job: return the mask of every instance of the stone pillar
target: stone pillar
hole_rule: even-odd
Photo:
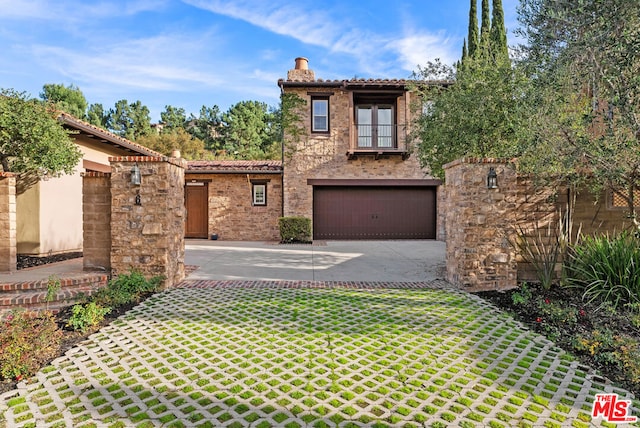
[[[16,224],[17,220],[16,213],[16,178],[13,174],[9,173],[0,172],[0,272],[12,272],[17,270],[17,228]]]
[[[516,252],[507,239],[515,230],[518,184],[515,167],[512,163],[493,159],[472,159],[466,158],[445,165],[446,197],[443,208],[445,219],[447,276],[449,281],[469,291],[493,290],[515,288],[517,284]],[[494,167],[498,177],[498,188],[490,190],[487,186],[487,177],[490,167]]]
[[[185,218],[184,195],[184,174],[187,164],[186,160],[164,157],[142,157],[129,156],[109,158],[112,169],[111,182],[111,267],[114,274],[126,273],[132,268],[140,271],[148,277],[159,275],[165,277],[164,288],[169,287],[184,279],[184,226]],[[139,167],[141,174],[141,185],[136,185],[131,182],[131,171],[135,164]]]
[[[111,268],[110,256],[111,252],[111,173],[88,172],[82,174],[83,181],[83,270],[97,270],[110,272]]]

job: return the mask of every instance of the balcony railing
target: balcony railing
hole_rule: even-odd
[[[350,149],[348,155],[351,157],[360,154],[374,154],[378,155],[387,154],[400,154],[406,156],[408,153],[407,125],[361,125],[359,124],[352,127]]]

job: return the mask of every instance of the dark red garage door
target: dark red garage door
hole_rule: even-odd
[[[314,239],[436,239],[436,188],[431,186],[417,187],[382,187],[372,186],[350,187],[314,186],[313,229]]]

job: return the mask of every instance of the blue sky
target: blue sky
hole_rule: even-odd
[[[223,112],[238,101],[257,100],[275,106],[279,98],[278,78],[284,78],[298,56],[306,57],[317,78],[329,79],[370,78],[408,78],[419,64],[438,58],[450,64],[459,58],[463,40],[467,33],[469,0],[319,1],[247,0],[224,1],[218,0],[0,0],[0,87],[24,91],[37,98],[45,83],[74,84],[82,90],[89,103],[101,103],[109,109],[120,99],[139,100],[149,107],[154,123],[166,105],[184,108],[187,113],[197,114],[202,106],[218,105]],[[516,8],[519,0],[503,0],[510,45],[515,41],[512,31],[517,27]]]

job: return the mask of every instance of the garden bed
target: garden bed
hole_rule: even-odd
[[[55,318],[59,328],[62,332],[62,337],[59,348],[56,354],[51,360],[63,355],[77,344],[85,340],[91,335],[103,327],[109,324],[151,295],[153,293],[149,293],[138,302],[133,302],[112,308],[111,312],[105,315],[103,321],[99,324],[90,328],[85,331],[74,330],[67,326],[67,322],[71,315],[71,306],[65,309],[56,314]],[[14,378],[9,380],[0,380],[0,395],[8,391],[15,389],[19,381]],[[50,362],[49,360],[45,365]]]
[[[17,270],[39,266],[68,260],[83,257],[83,252],[73,252],[71,253],[64,253],[41,257],[22,255],[17,255]]]
[[[634,393],[635,397],[640,397],[640,308],[628,306],[615,309],[609,304],[585,303],[578,289],[555,286],[546,291],[539,286],[525,284],[523,288],[502,292],[491,291],[478,293],[480,297],[491,302],[506,311],[533,330],[547,337],[560,347],[616,384]]]

